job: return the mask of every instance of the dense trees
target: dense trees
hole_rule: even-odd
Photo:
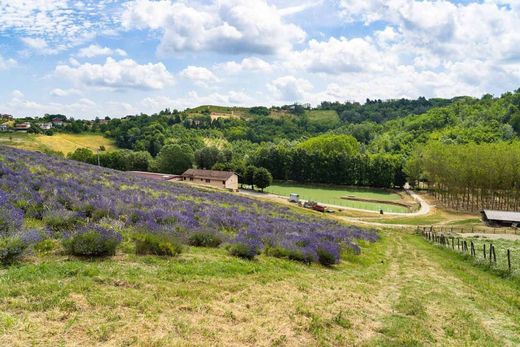
[[[459,145],[455,144],[446,145],[439,142],[431,142],[415,153],[406,164],[405,171],[413,181],[425,180],[433,194],[447,206],[458,210],[473,211],[478,211],[484,208],[518,210],[520,206],[520,142],[506,143],[508,142],[481,144],[472,143]]]
[[[258,188],[263,192],[264,188],[266,188],[271,185],[273,178],[270,172],[266,169],[262,167],[257,169],[254,173],[253,180],[254,185]]]
[[[181,145],[175,144],[171,144],[163,147],[159,153],[156,159],[156,167],[159,172],[166,173],[177,174],[181,174],[188,169],[193,167],[194,160],[194,156],[192,148],[186,144]]]
[[[79,148],[68,155],[68,158],[74,160],[102,166],[118,170],[127,171],[133,170],[136,171],[149,171],[151,168],[153,159],[148,152],[140,151],[121,150],[110,152],[93,153],[90,149],[83,148]]]
[[[451,99],[382,100],[367,100],[364,104],[352,102],[324,102],[314,109],[307,105],[289,105],[278,107],[233,108],[235,116],[216,119],[211,112],[225,112],[225,108],[205,107],[180,112],[167,109],[151,116],[138,115],[88,124],[68,118],[71,132],[74,125],[102,133],[114,139],[120,147],[140,152],[134,159],[126,152],[99,156],[101,165],[116,168],[136,167],[178,173],[194,165],[199,168],[236,171],[240,174],[240,183],[253,184],[256,167],[266,168],[274,179],[340,184],[385,187],[402,186],[408,178],[413,183],[421,179],[429,180],[430,186],[441,199],[453,201],[455,208],[477,209],[493,200],[491,191],[502,191],[504,179],[495,187],[474,175],[486,173],[481,166],[491,167],[492,156],[470,159],[469,148],[479,148],[486,153],[488,144],[503,146],[504,159],[508,148],[515,147],[520,133],[520,90],[497,97],[486,95],[481,98],[459,97]],[[436,161],[443,163],[440,167],[446,168],[446,177],[432,174]],[[91,153],[79,152],[74,154],[76,160],[91,158]],[[452,176],[462,176],[470,179],[454,183]],[[462,200],[458,197],[463,189],[470,190]],[[476,191],[480,199],[470,198]],[[470,177],[464,170],[474,172]],[[507,205],[502,198],[501,204]]]

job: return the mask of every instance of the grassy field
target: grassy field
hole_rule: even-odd
[[[520,345],[520,282],[501,278],[472,265],[461,256],[429,244],[420,237],[407,233],[384,232],[382,241],[364,248],[361,256],[349,258],[336,267],[308,266],[280,259],[261,257],[256,261],[246,261],[228,256],[223,250],[191,248],[177,258],[143,257],[132,255],[129,248],[112,259],[88,261],[56,254],[36,255],[17,266],[0,269],[0,345],[11,346],[41,345],[188,346],[224,345],[257,346],[421,346],[425,345],[480,346]]]
[[[314,186],[291,183],[275,182],[265,190],[268,192],[274,194],[288,197],[292,193],[298,193],[301,199],[308,200],[313,200],[319,202],[348,207],[378,211],[382,209],[387,212],[408,212],[407,208],[388,204],[370,202],[352,201],[341,199],[341,196],[346,196],[350,195],[358,197],[391,201],[400,201],[401,197],[398,194],[382,190],[374,189],[368,189],[334,186]]]
[[[308,116],[310,122],[316,124],[327,126],[332,126],[337,125],[340,121],[339,117],[336,111],[332,110],[313,110],[311,111],[306,111],[306,115]]]
[[[113,141],[97,134],[70,134],[58,133],[51,136],[22,133],[0,133],[0,144],[6,145],[28,150],[41,150],[49,149],[55,151],[61,152],[66,155],[78,148],[88,148],[94,151],[103,145],[109,151],[115,149],[116,147]]]

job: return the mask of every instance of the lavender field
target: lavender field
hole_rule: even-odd
[[[194,240],[209,238],[217,241],[213,246],[227,247],[232,254],[252,259],[260,253],[309,263],[314,262],[330,265],[340,262],[342,252],[357,254],[361,251],[356,244],[356,240],[377,241],[376,232],[342,225],[330,220],[295,213],[288,208],[237,196],[232,194],[204,191],[186,185],[145,180],[120,172],[31,152],[0,146],[0,236],[3,240],[4,258],[10,259],[27,252],[48,240],[66,241],[82,233],[93,233],[100,240],[112,240],[116,245],[135,234],[166,235],[182,244],[188,244]]]

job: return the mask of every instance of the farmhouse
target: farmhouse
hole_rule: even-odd
[[[63,120],[60,118],[56,117],[51,120],[51,122],[54,126],[58,126],[59,127],[63,125]]]
[[[20,131],[26,131],[31,128],[31,124],[28,122],[22,122],[24,123],[19,123],[15,125],[15,130]]]
[[[38,126],[43,130],[48,130],[52,129],[53,124],[51,123],[39,123]]]
[[[6,132],[8,130],[8,126],[4,124],[0,124],[0,132]]]
[[[481,212],[483,221],[487,223],[492,225],[511,226],[515,226],[520,225],[520,212],[503,211],[489,210],[484,210]]]
[[[234,172],[224,171],[207,170],[195,169],[189,169],[181,175],[183,181],[191,182],[193,183],[212,186],[220,188],[224,188],[229,189],[234,191],[238,190],[238,176]]]

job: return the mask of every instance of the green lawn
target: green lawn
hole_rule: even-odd
[[[382,233],[382,240],[372,245],[365,245],[360,256],[348,256],[340,265],[330,268],[314,265],[309,266],[286,260],[261,256],[255,261],[247,261],[229,256],[221,249],[189,248],[176,258],[132,255],[131,247],[123,247],[115,257],[92,261],[54,254],[35,255],[14,266],[0,269],[0,346],[88,346],[101,345],[124,346],[204,346],[212,345],[269,346],[511,346],[520,344],[520,283],[513,279],[504,279],[473,265],[457,254],[429,244],[419,236],[400,231]]]
[[[404,207],[380,203],[343,200],[341,197],[350,195],[358,197],[390,201],[398,201],[402,199],[398,194],[390,192],[384,190],[356,188],[336,186],[314,186],[291,183],[275,182],[265,191],[274,194],[289,197],[290,193],[295,193],[299,194],[301,199],[308,200],[312,200],[323,203],[343,206],[348,207],[378,211],[382,209],[387,212],[408,212],[408,210]]]

